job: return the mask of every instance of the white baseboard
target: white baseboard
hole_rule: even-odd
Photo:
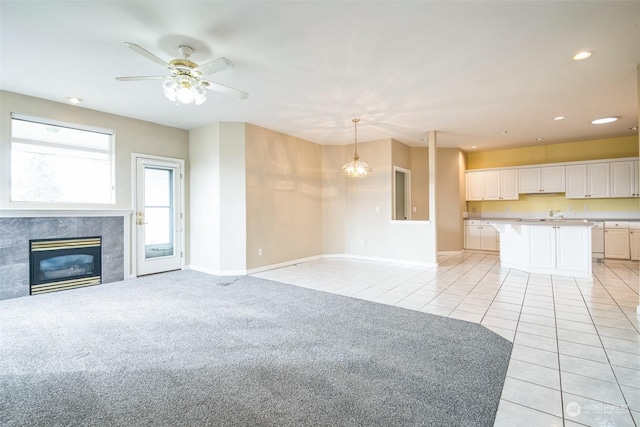
[[[248,275],[247,270],[217,270],[198,266],[194,265],[186,265],[183,269],[197,271],[217,276],[235,276]]]
[[[438,263],[430,263],[389,258],[374,257],[350,254],[325,254],[302,258],[254,268],[246,270],[218,270],[202,267],[195,265],[186,265],[185,269],[197,271],[218,276],[226,276],[249,275],[306,262],[327,258],[345,258],[365,260],[379,262],[384,262],[420,266],[430,268],[438,267]]]
[[[440,251],[438,252],[438,256],[448,256],[459,255],[464,253],[464,250],[461,250],[457,251]]]
[[[346,258],[366,260],[380,262],[386,262],[407,265],[424,266],[422,267],[433,268],[438,267],[438,263],[432,263],[417,261],[412,261],[401,259],[374,257],[362,255],[352,254],[325,254],[320,257],[323,258]]]

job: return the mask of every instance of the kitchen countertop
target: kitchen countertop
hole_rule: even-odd
[[[528,223],[547,222],[570,222],[577,223],[575,222],[588,223],[609,221],[618,222],[639,222],[640,218],[583,218],[531,218],[522,217],[522,218],[492,217],[476,217],[472,218],[465,218],[465,220],[473,220],[499,222],[524,222]]]

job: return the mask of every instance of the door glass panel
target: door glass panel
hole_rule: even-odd
[[[174,209],[172,204],[173,196],[173,169],[165,169],[145,167],[145,204],[144,208],[145,228],[145,259],[174,255],[173,229],[174,227]]]

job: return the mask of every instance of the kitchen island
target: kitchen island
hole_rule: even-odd
[[[500,232],[500,259],[503,267],[515,269],[533,273],[578,277],[592,281],[591,232],[592,222],[584,220],[546,219],[536,220],[523,220],[515,221],[514,220],[492,220],[491,224]]]

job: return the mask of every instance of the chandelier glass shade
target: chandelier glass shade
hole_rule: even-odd
[[[184,104],[193,104],[200,105],[206,101],[206,89],[201,81],[188,74],[176,74],[178,75],[166,79],[163,83],[163,87],[165,95],[170,101],[177,101]]]
[[[354,137],[355,143],[355,150],[353,159],[345,164],[340,170],[340,173],[346,176],[353,178],[359,178],[364,176],[371,172],[372,168],[368,166],[365,162],[360,160],[358,153],[357,146],[357,124],[359,121],[359,119],[353,119],[355,135]]]

